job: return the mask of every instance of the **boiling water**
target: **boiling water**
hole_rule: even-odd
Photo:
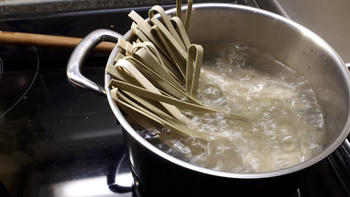
[[[206,52],[205,67],[202,69],[198,94],[198,98],[203,104],[225,110],[221,113],[203,114],[196,114],[186,111],[185,113],[192,116],[189,127],[203,132],[214,133],[219,133],[226,136],[225,140],[216,140],[212,142],[206,142],[190,137],[186,139],[173,136],[166,128],[162,131],[155,130],[141,133],[148,139],[161,149],[170,154],[196,165],[216,170],[241,173],[262,172],[276,170],[289,167],[304,161],[321,151],[325,132],[324,117],[313,90],[306,79],[296,73],[289,67],[270,56],[255,49],[237,44],[224,44],[222,45],[205,46]],[[228,113],[238,113],[250,118],[249,122],[232,119],[224,115]]]

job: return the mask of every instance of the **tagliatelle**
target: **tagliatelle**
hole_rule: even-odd
[[[192,1],[188,1],[188,6],[184,20],[182,20],[181,1],[177,1],[177,16],[172,17],[166,14],[162,7],[158,6],[153,6],[149,11],[149,15],[150,21],[148,22],[135,12],[130,12],[129,17],[134,21],[131,26],[132,32],[136,37],[135,42],[131,43],[121,38],[119,39],[118,44],[120,51],[116,56],[114,65],[108,65],[106,70],[112,77],[109,85],[112,90],[112,96],[119,106],[124,109],[126,114],[129,113],[153,121],[157,124],[150,124],[169,128],[179,134],[195,137],[206,141],[210,141],[215,139],[224,138],[224,136],[214,133],[205,133],[194,130],[187,127],[191,115],[186,114],[178,109],[191,110],[198,113],[215,112],[223,112],[223,110],[210,108],[205,106],[196,99],[198,84],[203,56],[203,47],[199,45],[191,43],[187,34],[187,30],[189,23],[192,6]],[[249,119],[238,114],[227,114],[227,115],[238,120],[248,121]],[[148,126],[142,124],[148,121],[140,121],[141,126]],[[155,14],[159,14],[159,19]]]

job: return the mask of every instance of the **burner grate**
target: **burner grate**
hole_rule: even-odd
[[[328,163],[329,162],[337,177],[339,182],[343,188],[347,196],[350,196],[350,187],[349,189],[350,181],[350,144],[348,138],[328,159]]]

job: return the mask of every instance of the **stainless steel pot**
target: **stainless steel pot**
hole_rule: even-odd
[[[265,11],[253,8],[230,4],[206,3],[204,4],[195,4],[193,8],[189,34],[191,41],[195,43],[212,42],[239,42],[266,52],[287,65],[308,79],[316,92],[319,102],[324,111],[328,135],[324,150],[310,159],[297,165],[284,169],[269,172],[257,173],[235,173],[221,172],[203,168],[184,162],[165,153],[155,147],[140,136],[129,123],[111,97],[108,85],[110,78],[109,74],[105,72],[105,83],[104,88],[82,76],[80,70],[84,57],[90,49],[103,40],[116,42],[121,35],[108,30],[97,30],[88,35],[76,48],[72,54],[68,64],[67,73],[69,80],[74,84],[106,95],[112,110],[118,120],[123,127],[132,170],[136,179],[136,185],[142,185],[146,188],[156,188],[160,190],[172,189],[173,194],[185,192],[189,195],[192,190],[196,194],[200,191],[211,192],[224,191],[228,190],[236,192],[247,186],[252,188],[244,192],[272,190],[277,191],[289,189],[281,184],[276,188],[275,182],[286,181],[293,186],[296,174],[322,160],[332,153],[346,138],[350,130],[349,108],[350,84],[349,74],[343,61],[327,43],[314,33],[302,26],[278,15]],[[116,46],[109,56],[107,64],[113,64],[114,58],[118,51]],[[122,38],[130,41],[135,39],[129,30]],[[174,13],[176,9],[171,9],[167,13]]]

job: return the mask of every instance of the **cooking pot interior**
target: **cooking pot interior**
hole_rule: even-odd
[[[237,9],[213,8],[209,9],[205,9],[192,10],[192,15],[189,32],[190,39],[194,43],[201,43],[206,51],[204,63],[211,61],[210,58],[215,56],[215,47],[208,47],[215,43],[238,43],[256,48],[260,51],[269,54],[277,60],[292,68],[298,75],[303,76],[309,81],[317,96],[319,103],[323,109],[327,132],[326,146],[331,144],[342,131],[347,119],[349,103],[347,77],[343,63],[333,50],[322,40],[310,31],[303,28],[296,28],[289,22],[283,23],[272,17]],[[269,68],[267,64],[263,66],[271,73],[275,71],[273,67]],[[251,59],[259,59],[259,56],[249,58]]]

